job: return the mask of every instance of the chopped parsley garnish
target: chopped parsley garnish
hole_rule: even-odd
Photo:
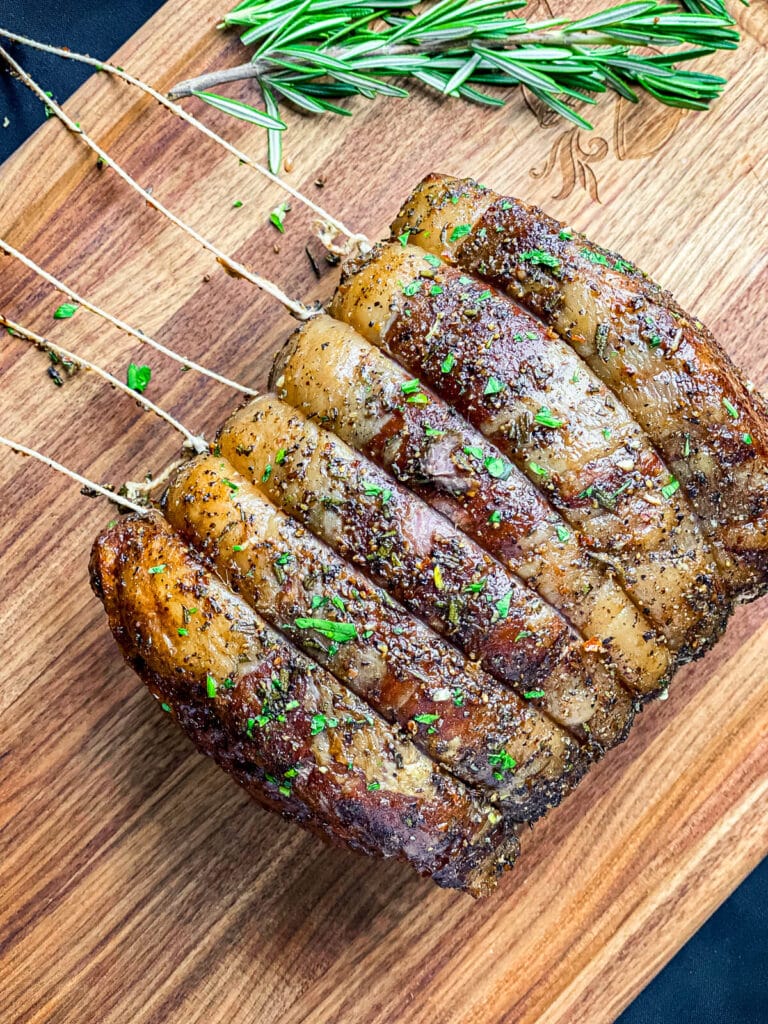
[[[488,521],[491,524],[497,524],[501,522],[501,512],[498,510],[494,510],[490,515]]]
[[[602,428],[602,432],[601,430],[603,436],[606,441],[610,439],[611,435],[611,430],[608,428]]]
[[[413,721],[422,724],[431,725],[440,719],[440,714],[430,713],[424,713],[413,716]]]
[[[242,207],[244,202],[240,200],[236,200],[232,202],[232,207],[237,209]]]
[[[130,389],[142,394],[146,389],[151,379],[151,368],[145,365],[139,366],[134,363],[129,363],[126,377],[126,381]]]
[[[471,231],[471,224],[458,224],[453,229],[449,237],[449,242],[455,242],[461,238],[467,236]]]
[[[233,482],[226,478],[222,478],[222,483],[232,491],[235,492],[239,490],[239,485]]]
[[[455,353],[449,352],[441,363],[441,373],[447,374],[451,372],[456,363]]]
[[[244,550],[246,545],[242,544],[234,544],[232,547],[232,551],[235,552],[240,552]]]
[[[367,790],[373,792],[381,790],[381,784],[377,781],[373,781],[367,785]]]
[[[505,594],[502,598],[495,602],[495,609],[500,619],[506,619],[509,613],[512,597],[512,592],[510,591]]]
[[[587,248],[583,248],[579,253],[592,263],[608,266],[609,264],[607,257],[600,253],[591,250]]]
[[[680,486],[679,481],[672,476],[668,484],[667,484],[661,488],[661,493],[665,500],[669,500],[678,490]]]
[[[402,393],[407,395],[417,393],[421,386],[419,379],[412,379],[402,384],[401,389]]]
[[[558,524],[556,528],[557,537],[563,543],[569,540],[570,536],[570,532],[563,524]]]
[[[418,278],[402,286],[402,290],[403,294],[410,297],[416,295],[421,289],[423,285],[423,280]]]
[[[433,428],[426,424],[424,428],[426,438],[427,437],[432,438],[436,438],[441,437],[445,435],[445,431]]]
[[[498,780],[503,778],[504,773],[513,771],[517,764],[516,760],[512,757],[507,752],[503,750],[497,753],[489,755],[488,760],[491,766],[496,769],[493,773],[494,777]]]
[[[410,228],[407,228],[402,234],[397,237],[400,242],[402,247],[405,247],[408,243],[409,236],[410,232]]]
[[[329,602],[329,597],[316,594],[311,598],[311,610],[315,610],[320,607]]]
[[[490,289],[486,289],[476,296],[477,302],[483,302],[490,298],[492,293]]]
[[[430,287],[429,292],[431,296],[436,296],[444,292],[444,287],[437,283],[433,283]]]
[[[564,425],[564,421],[558,418],[546,407],[542,407],[535,415],[535,421],[539,424],[543,426],[555,429],[560,428]]]
[[[161,703],[161,707],[164,712],[169,712],[171,711],[171,707],[166,702],[162,702],[164,703]]]
[[[632,264],[624,260],[619,258],[614,263],[614,269],[621,272],[625,272],[633,270]]]
[[[564,228],[559,233],[558,237],[562,240],[570,240],[573,238],[573,234],[570,229]]]
[[[149,574],[159,574],[164,572],[166,568],[166,563],[160,563],[162,564],[154,565],[148,569]]]
[[[725,396],[722,400],[722,403],[728,414],[731,418],[736,419],[738,418],[739,414],[738,410]]]
[[[457,688],[453,691],[452,700],[454,705],[461,708],[464,704],[464,696],[461,690]]]
[[[284,223],[285,216],[290,209],[290,205],[288,201],[285,201],[281,203],[271,211],[269,218],[270,223],[278,229],[283,234],[285,230]]]
[[[276,560],[275,564],[281,566],[285,566],[292,559],[293,555],[289,552],[282,552]]]
[[[189,635],[189,631],[188,629],[183,627],[179,627],[177,630],[177,634],[181,637],[185,637]]]
[[[512,471],[512,465],[504,459],[499,457],[488,457],[485,461],[484,465],[489,475],[496,479],[507,479],[510,475]]]
[[[523,695],[525,699],[536,699],[541,698],[545,696],[545,691],[541,689],[536,689],[534,690],[525,691]]]
[[[687,458],[690,454],[691,450],[690,439],[690,434],[686,433],[684,442],[683,451],[683,457]]]
[[[412,404],[425,405],[429,403],[429,399],[427,395],[421,392],[416,394],[409,396],[406,400],[408,404]]]
[[[515,642],[518,642],[523,639],[533,636],[532,631],[528,630],[522,630],[517,634],[515,638]]]
[[[272,471],[272,467],[270,463],[267,463],[262,474],[261,482],[266,483],[269,479],[271,475]]]
[[[435,586],[439,590],[444,589],[444,582],[441,569],[439,565],[435,565],[433,571],[433,578]]]
[[[520,254],[518,258],[520,262],[527,262],[536,265],[543,265],[555,270],[559,269],[560,265],[560,261],[555,257],[541,249],[535,248]]]
[[[312,716],[310,726],[310,731],[312,736],[317,735],[327,729],[336,728],[339,723],[338,718],[327,716],[321,712]]]
[[[548,470],[544,467],[534,461],[529,461],[528,465],[531,470],[536,476],[543,477],[548,475]]]
[[[492,376],[487,381],[484,391],[484,395],[488,396],[497,394],[504,390],[505,384]]]
[[[53,316],[56,319],[68,319],[74,316],[78,309],[78,305],[71,303],[63,303],[54,311]]]
[[[441,260],[435,255],[431,253],[424,253],[423,257],[428,264],[435,268],[439,268],[441,265]]]
[[[748,445],[752,445],[753,441],[752,436],[748,433],[744,433],[742,436],[742,440],[744,444]]]
[[[486,580],[482,578],[482,580],[468,584],[463,588],[463,592],[468,593],[481,593],[484,589],[486,584]]]
[[[483,459],[484,455],[482,449],[478,446],[466,446],[462,449],[465,454],[473,456],[478,459]]]
[[[287,453],[285,448],[280,448],[277,452],[275,456],[275,464],[281,465],[285,462]]]
[[[206,693],[208,698],[216,698],[218,687],[217,681],[209,673],[206,678]]]
[[[333,642],[339,644],[346,643],[357,638],[357,629],[353,623],[337,622],[325,619],[310,617],[298,617],[294,621],[295,626],[300,629],[310,629],[314,630]]]

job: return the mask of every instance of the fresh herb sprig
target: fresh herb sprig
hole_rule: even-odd
[[[704,109],[723,92],[724,78],[678,66],[719,49],[735,49],[739,36],[722,0],[681,0],[677,3],[632,0],[579,19],[557,18],[532,23],[514,13],[525,7],[525,0],[445,0],[417,5],[395,0],[352,0],[340,6],[335,0],[242,0],[219,26],[242,29],[242,44],[256,49],[248,63],[206,74],[175,86],[172,97],[192,96],[267,129],[270,168],[280,167],[284,123],[279,106],[284,102],[309,114],[332,113],[349,116],[351,111],[338,103],[349,97],[408,96],[396,80],[414,80],[440,93],[484,105],[502,106],[505,99],[488,88],[523,86],[560,115],[584,128],[593,127],[574,103],[596,104],[598,96],[610,89],[634,102],[642,90],[669,106]],[[261,92],[264,109],[209,92],[210,88],[241,79],[255,79]],[[671,51],[651,54],[637,51],[637,46]]]

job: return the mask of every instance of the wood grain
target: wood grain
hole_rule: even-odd
[[[2,863],[0,1019],[22,1024],[191,1022],[282,1024],[502,1024],[610,1022],[768,850],[768,629],[765,599],[738,611],[718,648],[679,677],[668,701],[647,709],[626,744],[612,753],[566,803],[524,839],[522,860],[495,897],[480,905],[416,879],[402,866],[367,862],[332,850],[250,804],[234,785],[190,749],[121,663],[85,579],[89,543],[110,512],[40,466],[0,453],[3,677],[0,699],[0,859]],[[429,169],[473,176],[543,206],[643,266],[708,323],[760,386],[768,383],[768,88],[766,6],[736,7],[745,39],[738,55],[720,54],[706,62],[731,80],[714,113],[699,115],[609,101],[599,108],[592,135],[527,110],[521,94],[496,114],[415,94],[411,101],[362,104],[354,121],[293,117],[287,140],[293,181],[347,221],[374,235],[382,233],[409,188]],[[0,170],[0,234],[94,299],[192,357],[247,383],[263,384],[270,354],[290,327],[289,319],[242,281],[232,280],[87,155],[81,144],[50,121]],[[334,277],[317,283],[304,253],[311,220],[294,208],[283,238],[266,221],[281,195],[174,119],[118,83],[96,75],[67,106],[145,185],[211,238],[300,297],[328,296]],[[118,482],[162,467],[177,451],[177,437],[83,373],[57,390],[46,375],[46,358],[7,336],[0,355],[0,429],[99,479]],[[81,310],[68,322],[51,319],[61,297],[5,258],[0,264],[1,311],[123,374],[130,359],[153,365],[150,393],[194,429],[212,432],[233,404],[233,395],[147,353]],[[172,0],[120,52],[118,61],[161,87],[238,56],[238,42],[210,28],[229,4]],[[206,111],[203,116],[241,146],[260,154],[262,133]]]

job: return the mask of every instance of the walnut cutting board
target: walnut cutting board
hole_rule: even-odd
[[[69,1024],[225,1024],[513,1024],[610,1022],[768,851],[768,599],[738,610],[717,649],[677,678],[668,701],[646,709],[625,745],[611,753],[566,803],[524,837],[520,863],[483,905],[418,879],[404,866],[366,861],[332,849],[254,806],[214,765],[199,757],[122,664],[86,578],[91,539],[112,513],[39,465],[3,452],[0,456],[0,632],[4,667],[0,699],[0,1021]],[[410,102],[360,103],[354,120],[293,117],[286,141],[292,181],[360,230],[380,236],[409,189],[430,169],[469,175],[536,203],[647,269],[710,326],[761,388],[768,386],[768,9],[760,3],[736,9],[745,40],[738,54],[716,54],[706,64],[731,79],[724,99],[707,115],[609,99],[594,112],[596,131],[583,132],[514,98],[507,109],[492,113],[416,93]],[[162,220],[51,120],[0,171],[0,235],[94,300],[189,356],[242,381],[263,387],[271,354],[293,325],[287,316]],[[318,283],[304,252],[312,223],[301,209],[290,211],[285,237],[266,223],[281,194],[167,113],[119,83],[97,75],[66,106],[154,194],[224,248],[300,297],[327,297],[335,280],[330,269]],[[0,432],[32,444],[96,479],[117,482],[158,470],[177,453],[177,438],[164,426],[84,373],[54,388],[44,355],[5,335],[0,360]],[[0,261],[0,310],[123,375],[130,360],[152,364],[150,396],[209,437],[234,403],[233,394],[155,356],[81,310],[71,321],[52,320],[61,296],[8,259]],[[220,0],[172,0],[119,52],[118,62],[164,89],[196,72],[241,59],[239,42],[210,28],[231,4]],[[261,157],[262,132],[205,110],[201,116],[238,144]],[[561,3],[553,11],[586,12],[591,3]]]

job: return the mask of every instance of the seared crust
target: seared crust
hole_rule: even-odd
[[[274,501],[313,530],[426,621],[483,664],[492,675],[524,696],[529,710],[536,704],[583,739],[608,747],[625,735],[632,716],[632,701],[599,661],[582,650],[566,623],[517,580],[443,518],[338,439],[275,399],[257,399],[233,416],[219,436],[220,449]],[[557,774],[573,759],[573,750],[559,748],[562,737],[557,729],[554,764]],[[262,468],[278,445],[285,448],[286,458],[264,478]],[[482,690],[491,695],[497,687],[483,672]],[[469,663],[473,672],[480,672],[479,663]]]
[[[444,397],[519,467],[583,536],[595,555],[607,559],[616,569],[627,592],[664,635],[681,663],[703,653],[722,633],[730,607],[720,569],[681,490],[673,490],[671,474],[636,423],[571,348],[504,295],[414,247],[389,244],[348,266],[330,309],[392,355]],[[473,455],[492,474],[508,474],[512,467],[490,463],[484,447]]]
[[[585,768],[571,737],[440,639],[303,528],[296,520],[283,515],[222,456],[204,456],[185,465],[171,482],[164,504],[170,524],[208,559],[216,572],[256,611],[390,721],[398,723],[429,756],[463,780],[484,789],[505,815],[521,822],[538,817],[573,785]],[[295,462],[289,436],[282,437],[286,454],[277,467]]]
[[[104,604],[113,634],[126,658],[198,748],[236,778],[257,801],[334,842],[369,855],[407,860],[421,873],[441,884],[484,896],[493,886],[498,872],[513,860],[518,845],[515,833],[498,825],[499,816],[487,803],[440,769],[323,669],[312,663],[266,626],[244,602],[208,573],[159,515],[125,519],[96,539],[91,560],[91,583]]]
[[[580,535],[572,530],[533,485],[514,466],[506,479],[493,478],[468,452],[481,446],[491,458],[500,459],[502,453],[430,391],[428,404],[405,402],[403,388],[411,376],[348,325],[321,315],[299,328],[277,356],[270,382],[282,398],[385,468],[525,581],[581,631],[585,643],[609,658],[631,690],[644,695],[655,692],[669,681],[672,660],[664,641],[603,565],[580,544]]]
[[[525,304],[567,341],[621,400],[662,453],[671,472],[680,481],[714,541],[735,595],[744,600],[768,589],[768,410],[764,399],[746,381],[704,325],[684,311],[671,296],[620,255],[598,247],[539,210],[513,198],[498,195],[472,181],[432,175],[417,187],[392,227],[397,234],[409,229],[418,244],[489,280]],[[455,230],[461,220],[469,230]]]

